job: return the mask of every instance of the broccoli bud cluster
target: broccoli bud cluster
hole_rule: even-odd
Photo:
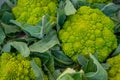
[[[89,53],[93,53],[97,52],[98,53],[98,57],[100,62],[103,62],[108,56],[117,46],[117,40],[115,35],[114,34],[114,24],[112,20],[101,12],[99,9],[93,9],[87,6],[82,6],[82,7],[78,9],[77,13],[68,17],[67,21],[64,23],[63,27],[59,32],[59,38],[61,42],[61,46],[64,53],[70,57],[75,61],[77,60],[77,56],[80,54],[82,54],[86,56],[88,56]]]
[[[39,22],[42,18],[42,16],[43,16],[47,14],[51,16],[52,19],[53,17],[53,20],[56,15],[56,13],[57,3],[58,5],[57,0],[18,0],[18,2],[16,6],[17,7],[15,7],[12,9],[13,13],[14,14],[17,21],[19,22],[26,23],[34,25]]]
[[[110,69],[108,70],[109,80],[119,80],[120,78],[120,54],[116,56],[108,59],[107,61],[110,65]]]
[[[0,80],[36,80],[36,76],[35,75],[32,67],[31,66],[30,62],[30,58],[26,58],[21,55],[22,54],[7,53],[3,53],[0,57]],[[38,66],[41,67],[41,62],[39,58],[33,58]],[[49,80],[47,78],[44,80]]]

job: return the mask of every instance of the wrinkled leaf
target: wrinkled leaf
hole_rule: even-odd
[[[8,12],[4,12],[4,14],[2,16],[1,21],[7,24],[11,22],[9,21],[12,19],[14,19],[14,17],[12,13]]]
[[[102,4],[96,3],[95,4],[91,4],[91,7],[94,8],[102,9],[106,4]]]
[[[64,66],[73,64],[73,61],[69,58],[61,51],[58,51],[54,50],[53,49],[52,54],[54,57],[55,61],[58,66]]]
[[[29,46],[30,50],[34,52],[38,52],[42,53],[45,52],[57,44],[59,44],[59,41],[57,37],[56,32],[51,32],[51,33],[41,40]]]
[[[71,0],[72,3],[76,9],[79,8],[79,1],[77,0]]]
[[[67,80],[71,79],[71,78],[70,74],[68,77],[68,73],[75,73],[76,71],[74,69],[68,68],[56,79],[58,80],[62,80],[61,78],[63,77],[67,74],[66,78],[65,76],[66,79]],[[64,80],[64,77],[63,79]],[[74,79],[73,78],[73,80],[74,80]]]
[[[83,77],[83,75],[84,73],[80,71],[78,72],[77,72],[74,70],[70,68],[68,68],[56,79],[59,80],[85,80]]]
[[[82,68],[85,72],[88,64],[88,59],[87,59],[82,55],[80,54],[78,57],[78,61],[81,66],[82,64]]]
[[[115,12],[118,12],[116,11],[120,10],[120,5],[117,5],[113,3],[110,3],[108,4],[101,9],[101,11],[103,11],[106,15],[111,16],[113,16]]]
[[[69,75],[70,74],[65,74],[65,75],[60,78],[61,79],[56,79],[59,80],[76,80]],[[80,78],[79,80],[81,80]]]
[[[39,67],[38,66],[33,59],[32,61],[31,59],[31,65],[33,70],[36,77],[36,80],[44,80],[42,69]]]
[[[20,53],[25,57],[28,57],[30,55],[30,51],[26,43],[22,42],[17,42],[16,41],[8,43],[12,46]]]
[[[113,52],[112,56],[115,56],[119,54],[120,52],[120,43],[114,52]]]
[[[76,10],[70,0],[66,0],[66,4],[64,10],[65,10],[65,14],[68,15],[70,15],[75,14]]]
[[[41,60],[46,67],[47,65],[47,68],[50,72],[51,73],[55,71],[54,65],[55,67],[54,63],[54,59],[53,56],[52,56],[50,51],[48,51],[44,53],[32,52],[31,51],[31,56],[36,56],[41,58]]]
[[[21,28],[23,30],[28,33],[32,36],[35,37],[40,38],[44,35],[41,33],[41,27],[43,27],[39,24],[35,26],[33,26],[29,24],[23,24],[18,22],[14,20],[11,20],[11,23],[15,24]]]
[[[110,68],[110,64],[108,63],[101,63],[102,67],[106,70],[108,70]]]
[[[49,80],[56,80],[52,73],[45,64],[44,67],[48,74],[49,78]]]
[[[2,23],[1,22],[2,27],[3,27],[6,34],[15,33],[20,31],[20,29],[19,28],[15,26],[9,25]]]
[[[51,73],[53,73],[55,71],[54,64],[54,59],[52,55],[50,54],[52,53],[47,53],[49,54],[49,58],[47,63],[45,64]]]
[[[54,78],[57,79],[60,75],[61,74],[60,70],[55,70],[53,73]]]
[[[8,43],[4,45],[2,49],[3,52],[10,52],[11,48],[10,44]]]
[[[59,24],[61,26],[64,22],[66,18],[66,16],[64,10],[65,9],[62,9],[58,8],[57,11],[57,24]]]
[[[96,59],[92,54],[90,54],[90,58],[94,61],[93,62],[97,67],[97,71],[96,72],[92,72],[86,73],[86,76],[88,80],[108,80],[108,76],[106,71]],[[89,67],[90,67],[90,66],[89,65]]]
[[[16,25],[22,29],[24,31],[30,34],[31,36],[41,39],[45,36],[44,35],[49,33],[52,29],[55,24],[54,22],[50,22],[50,17],[48,15],[44,15],[46,16],[43,16],[41,21],[36,25],[35,26],[25,23],[25,24],[17,22],[18,21],[12,20],[11,19],[11,23],[15,24]]]
[[[22,27],[22,25],[25,25],[21,23],[16,21],[17,20],[11,20],[9,21],[17,26]]]
[[[5,34],[2,28],[0,26],[0,44],[2,44],[5,38]]]

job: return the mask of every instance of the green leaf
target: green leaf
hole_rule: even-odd
[[[120,52],[120,43],[114,52],[113,52],[112,56],[115,56],[119,54]]]
[[[8,43],[4,45],[2,49],[2,52],[10,52],[11,48],[10,44]]]
[[[82,78],[82,74],[80,72],[76,72],[76,73],[70,75],[75,79],[73,80],[84,80]]]
[[[82,64],[82,68],[85,72],[88,64],[88,59],[84,57],[84,56],[80,54],[78,57],[78,62],[81,66]]]
[[[65,74],[65,75],[60,78],[61,79],[56,79],[59,80],[76,80],[69,75],[70,74]],[[81,80],[80,78],[79,80]]]
[[[6,37],[4,32],[2,28],[0,26],[0,44],[2,44],[5,38]]]
[[[89,5],[93,8],[97,8],[101,10],[106,4],[103,4],[96,3]]]
[[[44,80],[44,78],[43,73],[41,68],[39,67],[38,66],[33,59],[32,61],[31,59],[31,65],[36,77],[36,80]]]
[[[53,73],[54,78],[57,79],[60,75],[61,74],[60,70],[55,70]]]
[[[44,38],[41,40],[29,46],[30,50],[30,51],[43,53],[44,52],[45,52],[57,44],[59,44],[59,40],[58,39],[55,31],[52,32]]]
[[[57,11],[57,24],[59,24],[61,26],[64,22],[66,18],[66,16],[64,10],[65,9],[62,9],[58,8]]]
[[[14,33],[19,32],[20,32],[20,29],[17,27],[12,25],[8,25],[3,23],[1,23],[2,27],[3,27],[6,34]]]
[[[86,76],[88,80],[108,80],[108,76],[106,71],[101,65],[98,61],[99,60],[95,60],[97,59],[91,54],[90,55],[91,60],[92,59],[94,64],[96,65],[97,69],[97,71],[95,72],[90,72],[86,73]],[[90,67],[90,66],[89,65],[89,67]]]
[[[12,13],[5,11],[7,12],[3,12],[5,13],[2,15],[1,21],[7,24],[9,24],[11,19],[14,19],[14,17]]]
[[[36,25],[34,26],[26,23],[22,24],[24,23],[20,23],[14,20],[11,20],[10,22],[16,25],[22,29],[24,31],[34,37],[41,39],[43,38],[45,34],[47,35],[50,31],[51,33],[53,26],[54,28],[55,23],[54,22],[50,22],[50,17],[48,15],[44,15],[46,16],[43,16],[41,21]]]
[[[42,32],[41,34],[41,28],[42,28],[41,24],[39,24],[35,26],[33,26],[29,24],[24,24],[14,21],[16,20],[11,20],[11,23],[16,24],[18,26],[24,31],[28,33],[32,36],[38,38],[42,38],[43,34]]]
[[[31,51],[31,56],[35,56],[40,57],[40,58],[43,63],[43,65],[45,65],[50,72],[51,73],[53,73],[55,71],[54,58],[51,54],[51,51],[48,51],[44,53],[32,52]]]
[[[116,12],[120,9],[120,5],[117,5],[113,3],[110,3],[108,4],[101,9],[101,11],[102,11],[108,16],[113,16],[115,12]]]
[[[17,26],[22,27],[23,24],[19,22],[18,22],[15,20],[11,20],[9,21]]]
[[[70,15],[75,14],[76,10],[70,0],[66,0],[66,4],[64,9],[66,14],[66,15]]]
[[[71,0],[72,3],[76,9],[79,8],[79,1],[77,0]]]
[[[12,46],[20,53],[25,57],[28,57],[30,55],[30,51],[26,43],[22,42],[17,42],[16,41],[8,43]]]
[[[48,74],[49,78],[49,80],[56,80],[52,73],[48,68],[48,66],[44,65],[44,67]]]
[[[50,52],[49,53],[48,52],[49,56],[47,63],[45,64],[51,73],[53,73],[55,71],[54,64],[54,59]]]
[[[65,2],[61,1],[60,0],[59,7],[57,10],[57,25],[58,25],[62,26],[66,18],[66,15],[64,10],[65,4]]]
[[[83,75],[84,73],[80,71],[78,72],[77,72],[74,70],[70,68],[68,68],[56,79],[59,80],[87,80],[83,78]]]
[[[59,80],[67,80],[71,79],[74,80],[69,74],[71,73],[75,73],[76,71],[70,68],[68,68],[56,79]],[[66,74],[67,74],[67,75],[66,76]]]
[[[64,66],[73,64],[73,61],[62,52],[63,51],[52,50],[52,54],[55,60],[55,64],[59,66]]]

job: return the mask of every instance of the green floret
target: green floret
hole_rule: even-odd
[[[85,6],[83,6],[79,9],[78,9],[77,13],[73,15],[69,16],[67,20],[63,26],[63,27],[59,32],[59,38],[61,42],[62,49],[66,55],[67,55],[72,58],[72,59],[76,61],[78,55],[82,53],[83,55],[88,56],[89,53],[93,53],[98,52],[98,57],[100,62],[103,62],[108,56],[117,46],[117,40],[115,35],[114,34],[114,24],[112,20],[101,12],[99,9],[93,9],[89,7]]]
[[[12,9],[13,13],[15,16],[17,21],[20,22],[26,23],[34,25],[39,22],[42,18],[42,16],[47,15],[45,14],[49,14],[53,20],[56,15],[56,13],[57,3],[58,5],[57,0],[18,0],[17,6]]]
[[[1,61],[0,66],[0,80],[36,80],[36,78],[34,74],[34,72],[31,66],[30,62],[30,58],[26,58],[21,55],[22,54],[7,53],[3,53],[0,57],[0,63]],[[39,58],[33,58],[39,67],[41,67],[41,62]],[[49,80],[47,78],[44,80]]]
[[[110,65],[110,69],[108,70],[109,80],[120,80],[120,54],[116,56],[108,59],[107,61]]]
[[[88,2],[93,3],[108,3],[113,1],[111,0],[87,0]]]

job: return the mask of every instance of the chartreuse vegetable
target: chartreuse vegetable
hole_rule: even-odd
[[[112,0],[87,0],[88,2],[93,3],[105,3],[112,2]]]
[[[18,2],[16,6],[17,7],[15,7],[12,9],[13,13],[15,16],[17,21],[19,22],[28,23],[34,25],[40,21],[42,17],[43,16],[47,14],[49,14],[53,20],[56,14],[57,2],[59,0],[18,0]]]
[[[24,57],[20,54],[8,53],[3,53],[0,57],[0,80],[36,80],[36,78],[33,70],[30,63],[30,57],[29,59]],[[39,67],[41,66],[41,62],[39,58],[34,58],[35,61]],[[43,76],[45,77],[45,80],[48,80],[47,76]]]
[[[108,70],[109,80],[120,80],[120,54],[116,56],[108,59],[107,61],[110,65],[110,69]]]
[[[64,53],[70,57],[75,61],[77,60],[77,55],[82,54],[86,56],[88,56],[89,53],[93,53],[97,52],[98,53],[98,57],[100,62],[103,62],[108,56],[117,46],[117,40],[115,35],[114,34],[114,24],[112,20],[101,12],[99,9],[93,9],[87,6],[82,6],[76,13],[76,14],[69,16],[67,20],[64,24],[63,27],[59,32],[59,38],[61,42],[61,46]]]

